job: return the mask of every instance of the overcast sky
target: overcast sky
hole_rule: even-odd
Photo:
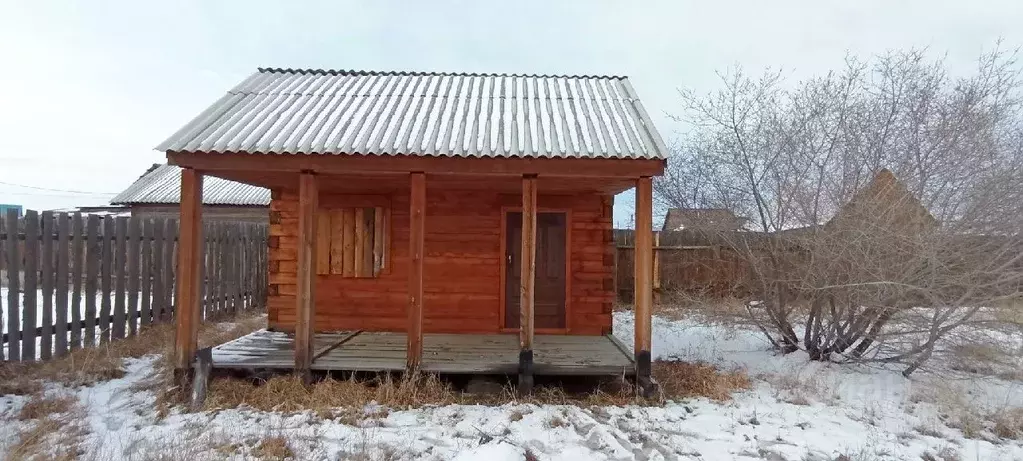
[[[1023,1],[747,1],[603,2],[599,1],[413,2],[265,2],[259,1],[79,2],[0,0],[0,202],[41,209],[101,204],[126,187],[150,165],[165,158],[152,148],[258,67],[302,67],[354,69],[628,75],[668,144],[678,129],[665,115],[677,112],[676,88],[684,86],[707,92],[717,85],[715,72],[738,63],[751,70],[782,66],[793,79],[838,67],[847,52],[867,56],[887,49],[926,46],[937,53],[948,53],[951,64],[965,67],[1000,37],[1010,48],[1023,44]],[[632,209],[629,197],[618,197],[616,221],[627,221]]]

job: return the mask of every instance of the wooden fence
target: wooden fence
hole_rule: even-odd
[[[664,231],[654,233],[653,286],[657,298],[664,293],[684,293],[696,296],[707,296],[718,297],[743,294],[742,282],[747,269],[739,255],[725,240],[714,235],[688,231]],[[619,299],[627,302],[633,300],[634,282],[634,231],[630,229],[615,229],[616,251],[616,292]]]
[[[0,346],[6,361],[44,360],[62,356],[73,350],[137,334],[139,329],[149,324],[173,321],[178,222],[172,219],[121,217],[27,211],[21,219],[13,209],[0,218],[0,274],[3,297],[0,318],[3,334]],[[204,225],[205,249],[202,318],[207,319],[243,310],[266,308],[268,226],[260,224],[229,222],[212,222]]]

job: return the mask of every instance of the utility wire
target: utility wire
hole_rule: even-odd
[[[25,188],[44,191],[59,192],[71,193],[76,194],[99,195],[116,195],[116,192],[95,192],[48,188],[25,185],[19,184],[11,183],[0,181],[0,184],[5,185]]]

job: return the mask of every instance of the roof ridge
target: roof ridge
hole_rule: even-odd
[[[410,75],[423,76],[439,76],[504,77],[562,78],[581,79],[627,79],[629,76],[617,75],[575,74],[570,75],[564,74],[532,74],[510,73],[468,72],[409,71],[391,71],[369,70],[343,69],[299,68],[260,67],[256,70],[261,73],[281,73],[335,75],[389,75],[406,76]]]

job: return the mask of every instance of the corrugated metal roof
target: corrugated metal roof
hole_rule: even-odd
[[[211,152],[353,154],[489,157],[540,157],[665,159],[666,148],[626,77],[346,71],[277,69],[259,69],[159,146],[158,151]]]
[[[181,168],[164,164],[155,167],[138,179],[133,184],[113,198],[110,203],[114,205],[137,204],[176,204],[180,202]],[[205,176],[203,184],[203,203],[209,205],[239,205],[268,206],[270,201],[270,191],[264,188],[215,177]]]

